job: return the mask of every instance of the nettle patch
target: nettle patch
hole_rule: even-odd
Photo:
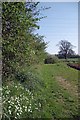
[[[16,119],[25,118],[34,118],[33,112],[34,114],[34,111],[37,116],[39,112],[40,112],[41,108],[42,107],[40,102],[37,102],[35,98],[34,97],[33,93],[26,88],[25,88],[19,83],[15,84],[17,83],[11,83],[11,85],[7,86],[3,86],[3,119],[8,119],[10,120],[12,118]]]

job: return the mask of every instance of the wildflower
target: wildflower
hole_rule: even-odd
[[[11,114],[11,110],[9,110],[9,114]]]
[[[41,103],[39,103],[39,107],[41,107]]]
[[[10,109],[11,107],[12,106],[7,107]]]
[[[19,113],[17,113],[17,116],[19,116]]]

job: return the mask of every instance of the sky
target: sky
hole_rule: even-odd
[[[39,28],[38,32],[40,35],[44,35],[45,36],[44,39],[45,42],[49,42],[48,43],[46,51],[51,54],[57,54],[59,50],[59,48],[60,47],[56,46],[59,42],[61,40],[66,40],[70,42],[75,46],[73,50],[77,53],[78,53],[78,3],[76,2],[41,2],[38,7],[41,8],[41,6],[44,7],[50,7],[52,8],[42,11],[41,12],[41,16],[47,16],[47,17],[41,20],[38,24],[40,25],[40,30]]]
[[[79,2],[79,0],[39,0],[40,3],[41,2]],[[34,0],[37,1],[38,1],[38,0]]]

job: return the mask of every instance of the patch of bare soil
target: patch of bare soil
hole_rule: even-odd
[[[65,79],[61,76],[56,76],[56,80],[59,82],[59,86],[60,85],[66,90],[74,95],[78,96],[78,87],[73,85],[67,80]]]

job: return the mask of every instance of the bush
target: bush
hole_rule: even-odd
[[[44,61],[45,64],[53,64],[59,62],[58,57],[53,55],[51,55],[47,56],[47,57]]]
[[[38,76],[34,74],[30,71],[27,72],[26,73],[24,72],[16,72],[15,76],[16,80],[20,82],[24,87],[25,88],[29,89],[31,91],[36,91],[36,88],[38,91],[39,87],[40,86],[44,87],[44,83],[43,82]]]

